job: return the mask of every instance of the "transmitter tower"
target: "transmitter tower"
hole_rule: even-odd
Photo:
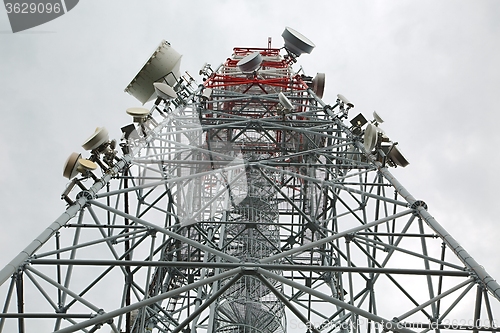
[[[125,90],[149,108],[135,107],[127,110],[133,122],[123,127],[121,140],[110,140],[106,128],[99,128],[82,144],[87,156],[73,152],[64,167],[64,176],[71,180],[62,197],[69,207],[0,272],[0,332],[93,332],[140,333],[152,332],[185,333],[403,332],[496,331],[500,296],[500,286],[430,214],[426,203],[413,197],[389,171],[409,164],[396,143],[381,129],[382,117],[353,113],[354,104],[339,93],[330,105],[322,101],[325,83],[324,73],[309,76],[293,69],[299,57],[312,51],[315,44],[290,27],[283,31],[284,47],[249,48],[234,48],[231,56],[216,69],[206,63],[200,71],[203,84],[180,72],[181,55],[163,40]]]

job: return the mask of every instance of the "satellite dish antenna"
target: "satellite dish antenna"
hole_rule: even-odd
[[[388,156],[393,163],[402,167],[406,167],[409,163],[408,161],[403,155],[396,145],[393,145],[388,154]]]
[[[298,57],[303,53],[311,53],[315,46],[315,44],[307,38],[301,34],[290,27],[286,27],[282,35],[285,42],[285,49],[293,54]]]
[[[85,173],[96,169],[97,165],[93,162],[89,160],[81,158],[81,154],[74,152],[68,158],[65,164],[63,172],[63,177],[70,179],[74,178],[78,173]]]
[[[136,75],[126,88],[125,91],[133,96],[143,104],[155,98],[155,89],[153,85],[154,82],[159,82],[164,78],[171,87],[177,83],[176,78],[180,78],[180,69],[181,55],[171,47],[169,43],[163,40],[142,68]]]
[[[325,73],[317,73],[317,75],[313,78],[312,83],[313,86],[312,87],[313,92],[320,98],[324,97],[323,96],[325,84]]]
[[[128,108],[126,111],[126,113],[132,116],[134,120],[134,122],[140,123],[144,121],[146,117],[150,114],[150,110],[140,107],[131,107],[133,108]]]
[[[204,88],[203,92],[201,96],[202,100],[207,101],[209,100],[211,96],[213,91],[212,88]]]
[[[260,52],[255,52],[246,56],[237,63],[237,65],[240,70],[241,71],[245,73],[249,73],[253,72],[259,68],[263,60],[262,56],[261,56]]]
[[[378,134],[377,127],[370,123],[366,126],[364,137],[364,147],[367,152],[371,152],[376,145],[377,141]]]
[[[281,92],[280,91],[279,96],[278,94],[280,103],[283,107],[285,109],[289,111],[293,110],[293,106],[289,99]]]
[[[86,150],[93,150],[97,148],[107,141],[109,141],[109,135],[107,130],[103,127],[99,128],[98,126],[95,131],[82,145],[82,147]]]
[[[86,159],[81,159],[78,161],[80,164],[81,169],[77,167],[77,168],[79,171],[83,168],[85,170],[94,170],[97,168],[97,164],[90,160]]]
[[[178,96],[177,94],[172,87],[167,84],[158,82],[154,82],[153,85],[157,96],[167,101],[172,99],[176,99]]]
[[[384,120],[378,115],[376,111],[373,111],[373,116],[376,123],[380,123],[380,124],[384,122]]]

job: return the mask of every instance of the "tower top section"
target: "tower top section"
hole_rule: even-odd
[[[204,82],[204,87],[239,91],[245,93],[251,93],[253,86],[257,94],[267,93],[269,94],[283,92],[304,91],[311,87],[315,93],[322,94],[324,87],[324,79],[318,84],[313,79],[293,70],[292,66],[301,54],[311,52],[315,45],[308,39],[296,31],[287,27],[282,34],[285,43],[283,48],[272,48],[270,42],[267,48],[245,47],[234,47],[232,56],[225,61],[221,66],[214,71],[207,65],[200,71],[200,75],[205,75]]]

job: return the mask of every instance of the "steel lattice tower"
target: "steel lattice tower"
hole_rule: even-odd
[[[495,331],[495,311],[499,311],[500,287],[485,271],[429,213],[426,203],[413,197],[388,170],[408,164],[396,146],[379,128],[380,119],[368,121],[361,115],[352,115],[353,104],[340,94],[332,106],[322,101],[324,75],[308,76],[292,69],[301,53],[310,53],[315,44],[288,27],[284,32],[285,48],[235,48],[231,57],[215,70],[207,63],[200,72],[205,81],[199,86],[190,75],[179,75],[180,56],[164,41],[126,90],[144,103],[154,96],[151,109],[128,109],[135,123],[122,128],[123,136],[119,144],[107,137],[105,129],[99,129],[83,146],[89,151],[87,160],[75,153],[68,161],[64,174],[72,180],[62,197],[68,204],[68,209],[0,272],[3,295],[0,332],[96,332],[205,332],[209,333],[360,332]]]

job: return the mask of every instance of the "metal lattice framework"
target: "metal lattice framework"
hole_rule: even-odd
[[[333,106],[326,104],[316,95],[312,78],[293,71],[296,55],[270,46],[266,48],[235,48],[232,57],[216,70],[204,66],[205,82],[198,87],[188,74],[175,80],[176,99],[157,99],[148,115],[125,128],[120,153],[109,140],[91,152],[89,159],[100,165],[100,171],[86,171],[73,180],[63,196],[69,208],[0,273],[4,297],[0,326],[0,333],[17,331],[94,332],[101,328],[115,332],[244,332],[248,333],[321,332],[444,331],[448,330],[493,331],[500,294],[500,287],[428,212],[425,203],[416,199],[390,174],[389,167],[399,164],[389,156],[394,145],[385,137],[370,151],[363,144],[365,130],[359,125],[346,123],[352,105],[340,97]],[[238,61],[257,51],[263,59],[259,69],[248,74],[239,70]],[[280,101],[281,92],[293,106],[286,109]]]

